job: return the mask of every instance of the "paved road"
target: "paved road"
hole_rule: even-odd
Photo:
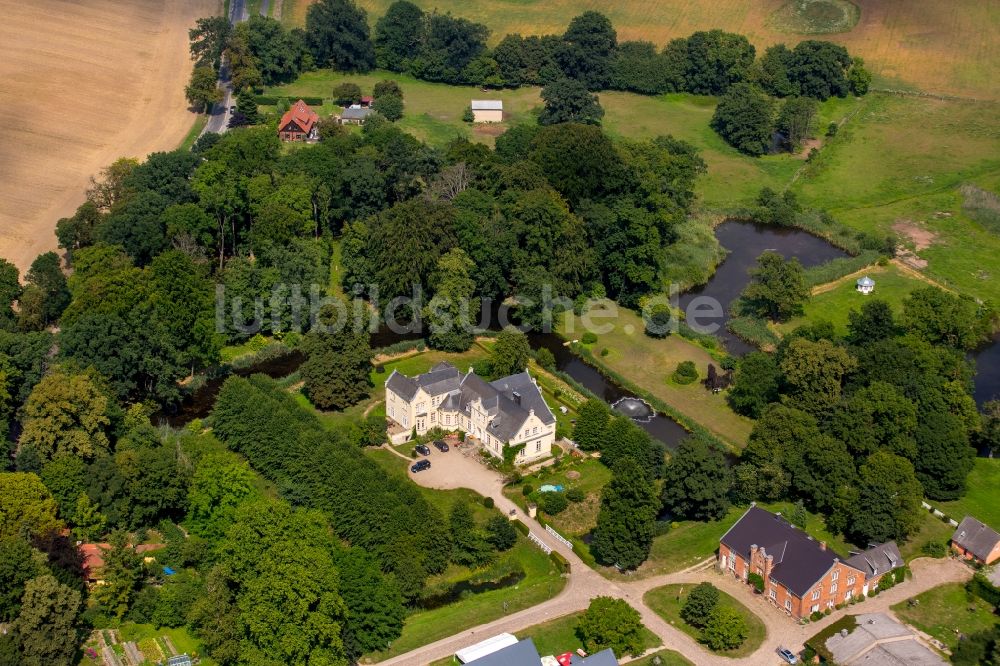
[[[219,85],[223,90],[223,99],[213,107],[209,121],[203,130],[202,134],[207,132],[222,133],[226,131],[230,116],[229,110],[233,103],[233,94],[228,65],[223,57],[219,75]],[[245,0],[231,0],[230,5],[229,22],[234,26],[248,18]]]
[[[608,580],[584,563],[575,553],[542,529],[537,522],[527,517],[502,491],[502,479],[471,456],[466,456],[454,448],[447,453],[432,452],[430,470],[410,475],[416,483],[429,487],[447,489],[464,487],[493,498],[498,509],[505,513],[513,512],[545,543],[565,556],[570,563],[572,572],[564,590],[553,599],[489,623],[483,624],[382,662],[377,666],[421,666],[454,654],[457,650],[503,632],[515,633],[536,624],[586,609],[591,599],[602,595],[625,599],[639,612],[645,625],[661,639],[663,646],[681,653],[698,665],[717,666],[740,664],[766,665],[783,663],[774,653],[779,644],[798,652],[807,638],[841,617],[841,612],[834,613],[818,622],[800,625],[732,577],[716,572],[712,558],[683,571],[632,581],[621,582]],[[765,624],[767,635],[760,648],[753,654],[741,659],[724,657],[711,653],[689,636],[665,621],[644,603],[643,595],[650,590],[667,584],[686,583],[694,584],[706,580],[710,581],[751,608]],[[891,605],[943,583],[963,581],[972,576],[969,568],[955,560],[918,559],[912,563],[913,578],[855,607],[857,613],[887,611]]]

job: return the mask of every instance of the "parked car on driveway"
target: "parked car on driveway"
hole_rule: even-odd
[[[442,452],[449,452],[449,447],[447,443],[441,440],[434,440],[433,444],[435,448]]]
[[[797,664],[798,660],[794,653],[787,649],[783,647],[778,647],[777,652],[781,658],[789,664]]]
[[[420,454],[425,456],[430,455],[430,449],[426,445],[420,444],[415,447],[415,451]]]
[[[431,461],[423,459],[414,463],[410,468],[411,472],[416,473],[429,469],[431,466]]]

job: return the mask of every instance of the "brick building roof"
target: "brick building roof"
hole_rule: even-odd
[[[295,131],[294,129],[285,130],[292,122],[304,133],[309,133],[312,129],[319,119],[318,114],[309,107],[310,106],[300,99],[293,104],[283,115],[279,124],[279,131]]]

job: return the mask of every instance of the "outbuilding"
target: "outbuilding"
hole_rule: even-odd
[[[858,292],[865,295],[870,294],[874,290],[875,282],[867,275],[856,280],[856,287]]]
[[[472,100],[470,105],[473,115],[473,122],[478,123],[498,123],[503,121],[503,104],[502,100]]]
[[[359,105],[354,105],[344,110],[339,119],[342,125],[351,124],[362,125],[373,112],[372,108],[366,108]]]
[[[989,565],[1000,559],[1000,533],[978,520],[970,516],[966,516],[957,527],[952,539],[952,550],[957,554],[967,560],[971,560],[981,565]]]

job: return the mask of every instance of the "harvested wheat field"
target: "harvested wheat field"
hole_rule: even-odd
[[[1000,77],[995,77],[995,64],[1000,61],[1000,3],[996,0],[802,0],[619,0],[611,3],[598,0],[482,0],[472,3],[463,0],[412,0],[425,10],[436,9],[483,23],[491,29],[490,43],[496,44],[506,33],[537,34],[562,33],[571,17],[589,9],[605,13],[615,25],[620,40],[649,40],[662,47],[670,38],[688,35],[694,31],[718,28],[744,34],[760,49],[779,41],[792,45],[803,39],[814,38],[838,42],[867,61],[881,86],[915,88],[927,92],[1000,100]],[[356,0],[368,13],[372,27],[393,0]],[[286,12],[287,22],[303,24],[309,0],[293,0],[294,12]],[[824,26],[824,18],[830,20],[840,5],[852,8],[851,21]],[[804,22],[818,29],[814,37],[789,31]],[[789,21],[790,14],[805,13],[800,21]]]
[[[144,157],[149,152],[177,148],[196,119],[188,110],[183,91],[192,67],[187,48],[187,31],[198,17],[219,11],[218,0],[34,0],[30,2],[0,0],[0,255],[16,263],[23,272],[37,254],[56,248],[54,232],[57,219],[70,215],[83,200],[89,177],[120,156]]]

